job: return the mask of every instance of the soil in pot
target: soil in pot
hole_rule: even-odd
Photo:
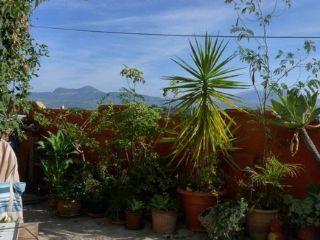
[[[319,229],[313,226],[308,226],[304,227],[301,227],[297,229],[297,236],[299,240],[319,240],[320,238],[320,234]]]
[[[72,217],[80,215],[80,202],[76,200],[58,200],[57,205],[57,215],[63,217]]]
[[[175,211],[168,211],[152,210],[152,227],[154,232],[164,234],[168,234],[174,232],[176,227],[177,217],[177,212]]]
[[[189,230],[196,231],[203,231],[205,230],[198,218],[203,211],[209,207],[213,206],[213,205],[217,204],[218,200],[219,197],[222,196],[222,193],[216,193],[194,192],[181,189],[177,189],[178,192],[181,196],[183,204],[187,227]]]
[[[264,240],[266,239],[270,229],[270,226],[271,222],[272,222],[278,218],[279,210],[263,210],[253,209],[248,213],[247,218],[247,229],[251,239],[256,240]]]
[[[141,211],[126,211],[125,214],[126,224],[126,228],[132,230],[137,230],[142,228],[143,212]]]

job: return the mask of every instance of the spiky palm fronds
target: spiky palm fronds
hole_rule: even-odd
[[[239,99],[233,95],[225,92],[222,90],[245,88],[246,86],[232,79],[238,76],[237,69],[225,67],[234,58],[234,54],[224,59],[222,56],[227,46],[224,42],[217,39],[213,40],[207,36],[204,41],[204,45],[200,44],[197,39],[192,43],[190,42],[192,66],[180,58],[173,60],[177,64],[191,76],[186,77],[184,76],[171,76],[164,78],[170,81],[176,83],[172,86],[165,88],[165,91],[171,91],[178,92],[177,98],[170,101],[176,105],[178,111],[191,113],[183,121],[180,127],[182,128],[176,140],[174,155],[179,155],[188,151],[188,157],[194,160],[196,165],[201,164],[211,156],[215,154],[219,151],[226,152],[231,148],[230,138],[231,134],[230,129],[226,120],[232,121],[226,112],[222,105],[234,108],[237,108],[233,101]]]

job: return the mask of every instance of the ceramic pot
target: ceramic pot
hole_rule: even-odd
[[[183,204],[187,227],[189,230],[196,231],[204,231],[204,228],[198,219],[200,215],[203,211],[209,207],[211,207],[216,204],[217,204],[218,200],[223,194],[221,193],[211,193],[199,192],[195,192],[184,190],[179,188],[177,191],[180,194]]]
[[[251,239],[256,240],[264,240],[266,239],[269,232],[271,222],[272,222],[278,218],[279,210],[268,210],[252,209],[247,215],[247,229]]]
[[[297,236],[299,240],[319,240],[320,238],[319,229],[313,226],[307,226],[305,227],[301,227],[297,229]]]
[[[80,202],[76,200],[58,200],[57,203],[57,215],[63,217],[72,217],[80,215]]]
[[[154,232],[164,234],[168,234],[174,232],[175,228],[176,228],[177,216],[177,212],[175,211],[168,211],[152,210],[152,227]]]
[[[126,228],[131,230],[135,230],[143,228],[142,227],[143,212],[141,211],[126,211],[125,214],[126,224]]]

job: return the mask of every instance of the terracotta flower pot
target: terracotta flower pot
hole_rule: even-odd
[[[57,215],[63,217],[71,217],[78,216],[80,213],[80,202],[76,200],[58,200],[57,205]]]
[[[301,227],[297,229],[297,236],[299,240],[316,240],[320,239],[320,236],[319,229],[313,226],[308,226],[304,227]]]
[[[284,233],[283,235],[283,231],[284,223],[283,222],[277,219],[275,220],[273,220],[270,224],[270,232],[269,232],[267,240],[284,240],[285,238]]]
[[[142,227],[143,212],[141,211],[127,211],[125,212],[126,224],[126,228],[131,230],[135,230],[143,228]]]
[[[212,193],[198,192],[194,192],[185,190],[178,188],[180,189],[176,189],[181,196],[183,204],[187,227],[189,230],[196,231],[204,231],[204,228],[200,222],[198,218],[203,211],[209,207],[213,206],[217,203],[218,199],[222,194],[223,193]]]
[[[175,211],[168,211],[152,210],[152,227],[154,232],[163,234],[168,233],[166,234],[170,233],[174,232],[174,231],[176,227],[177,217],[177,212]]]
[[[57,200],[52,198],[49,198],[47,202],[48,202],[49,207],[54,208],[58,207],[57,206]]]
[[[271,222],[272,222],[279,217],[278,216],[279,210],[264,210],[252,209],[247,215],[247,229],[251,239],[256,240],[264,240],[266,239],[269,232]]]

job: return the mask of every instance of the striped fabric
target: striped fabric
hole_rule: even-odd
[[[6,183],[2,182],[4,183],[0,183],[0,221],[11,222],[23,222],[23,215],[22,200],[21,196],[25,189],[26,184],[22,182],[17,182],[12,184],[12,190],[10,184],[11,183]]]

